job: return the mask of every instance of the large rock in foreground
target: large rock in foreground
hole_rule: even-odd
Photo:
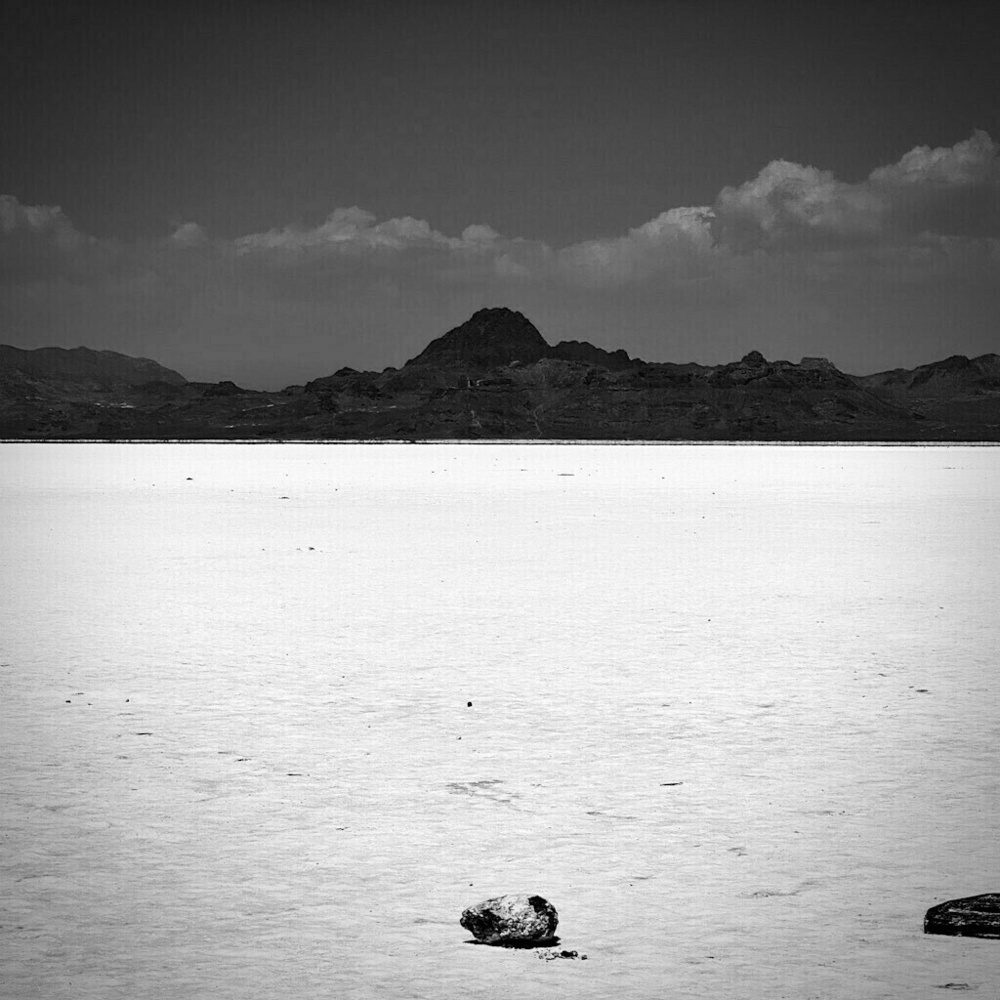
[[[990,893],[981,895],[953,900],[937,905],[927,911],[924,922],[924,932],[930,934],[992,938],[1000,939],[1000,893]]]
[[[479,941],[486,944],[509,946],[531,946],[544,943],[552,939],[558,923],[558,914],[554,907],[542,897],[535,895],[505,895],[487,900],[465,910],[459,922]]]

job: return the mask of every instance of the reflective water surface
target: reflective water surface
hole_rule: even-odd
[[[1000,942],[923,936],[923,912],[943,899],[1000,889],[1000,677],[997,666],[1000,450],[986,448],[695,447],[527,445],[335,446],[0,444],[0,753],[0,995],[6,998],[484,998],[488,997],[939,998],[948,984],[992,996],[1000,966]],[[494,894],[541,893],[559,909],[561,945],[589,959],[543,962],[536,953],[471,946],[457,920],[464,907]]]

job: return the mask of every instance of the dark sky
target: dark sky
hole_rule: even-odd
[[[755,347],[770,357],[828,356],[844,370],[862,372],[999,349],[1000,285],[1000,49],[993,3],[731,2],[340,2],[139,2],[126,4],[7,2],[0,45],[0,252],[0,340],[24,347],[83,344],[153,357],[193,378],[228,378],[263,387],[301,381],[340,368],[397,365],[484,304],[524,310],[549,340],[585,339],[655,360],[726,362]]]

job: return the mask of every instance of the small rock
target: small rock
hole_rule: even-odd
[[[552,940],[558,923],[558,914],[554,907],[542,897],[535,895],[512,894],[489,899],[465,910],[459,922],[479,941],[486,944],[509,946],[530,946]]]
[[[933,934],[1000,939],[1000,893],[988,893],[980,895],[952,900],[936,905],[927,911],[924,922],[924,933]]]

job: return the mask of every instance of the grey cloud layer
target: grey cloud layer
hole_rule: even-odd
[[[178,224],[168,239],[125,247],[112,241],[98,241],[77,231],[59,207],[23,206],[13,196],[0,198],[0,263],[7,283],[60,279],[78,281],[121,280],[124,275],[175,276],[186,269],[215,269],[232,277],[269,275],[271,283],[294,282],[293,272],[321,273],[349,266],[435,276],[445,281],[562,282],[599,288],[649,280],[682,284],[713,277],[733,281],[748,270],[748,257],[783,258],[782,268],[797,267],[805,277],[830,278],[856,267],[877,267],[904,280],[918,274],[998,267],[1000,257],[1000,146],[979,130],[969,138],[947,148],[918,147],[857,183],[840,181],[829,171],[776,159],[742,185],[724,188],[711,206],[673,208],[620,236],[592,239],[558,249],[538,241],[504,237],[486,224],[469,225],[457,238],[434,230],[428,222],[407,216],[378,222],[373,214],[358,207],[339,208],[314,229],[288,226],[231,240],[213,240],[195,221]]]
[[[428,223],[408,217],[377,223],[373,215],[358,208],[336,210],[326,222],[312,230],[284,230],[248,236],[236,241],[237,252],[360,252],[433,250],[459,259],[470,272],[489,267],[496,276],[515,279],[559,277],[583,285],[612,285],[646,279],[655,274],[681,281],[733,266],[726,258],[763,251],[770,254],[812,253],[811,269],[845,267],[844,254],[861,253],[861,259],[913,266],[953,265],[959,248],[965,261],[995,262],[1000,231],[1000,146],[983,130],[948,148],[916,147],[894,164],[877,168],[857,184],[840,181],[829,171],[776,159],[743,185],[722,189],[712,206],[673,208],[621,236],[593,239],[557,249],[540,242],[505,238],[486,225],[469,226],[460,237],[449,237],[432,229]]]

